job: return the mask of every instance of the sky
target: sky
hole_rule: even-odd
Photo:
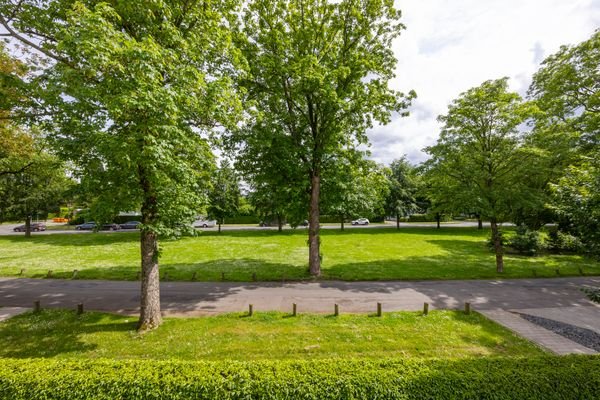
[[[413,88],[418,96],[410,109],[410,116],[402,118],[396,115],[387,126],[378,126],[369,131],[371,158],[380,163],[386,164],[405,155],[414,164],[428,159],[422,148],[436,143],[441,126],[436,120],[437,116],[445,114],[451,101],[470,88],[478,86],[486,80],[509,77],[510,89],[525,96],[533,75],[544,58],[558,51],[561,45],[576,44],[590,37],[595,29],[600,28],[600,0],[396,0],[396,7],[401,10],[406,29],[394,43],[393,49],[398,61],[396,77],[391,83],[391,87],[406,93]]]

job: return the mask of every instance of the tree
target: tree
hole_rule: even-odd
[[[404,27],[399,23],[400,15],[390,0],[344,0],[337,2],[322,0],[255,0],[249,4],[243,18],[240,47],[248,62],[250,74],[240,84],[246,89],[248,109],[252,114],[252,120],[234,140],[239,143],[238,156],[246,159],[257,153],[270,150],[272,143],[255,138],[263,135],[276,136],[280,147],[279,155],[293,176],[301,175],[303,180],[287,184],[307,189],[309,224],[309,271],[314,276],[320,275],[320,247],[319,226],[321,181],[327,173],[324,165],[342,152],[367,142],[365,131],[375,122],[388,123],[392,112],[405,110],[414,94],[407,96],[388,88],[388,82],[394,75],[396,61],[391,48],[392,42]],[[280,170],[272,170],[271,174],[279,174]]]
[[[536,129],[546,128],[554,132],[559,131],[566,135],[570,135],[574,132],[578,134],[581,148],[597,147],[600,143],[600,68],[600,30],[597,30],[591,38],[575,46],[562,46],[558,52],[550,56],[543,61],[539,70],[535,73],[528,93],[542,112],[536,116]]]
[[[598,182],[598,169],[600,165],[600,69],[600,30],[597,30],[589,39],[574,46],[562,46],[558,52],[546,58],[534,76],[528,95],[539,109],[535,119],[534,139],[539,147],[545,150],[545,163],[549,172],[545,183],[548,194],[548,204],[558,217],[560,227],[579,237],[589,251],[598,252],[600,247],[600,238],[597,233],[599,221],[600,206],[600,182]]]
[[[42,149],[28,155],[21,163],[29,167],[19,172],[5,175],[0,177],[0,216],[8,216],[12,219],[25,219],[25,236],[30,238],[32,218],[37,215],[45,215],[51,210],[59,207],[65,193],[73,183],[66,175],[63,163],[55,156]]]
[[[239,209],[241,194],[239,184],[239,179],[235,171],[231,168],[230,163],[226,160],[222,160],[220,167],[216,172],[212,181],[212,186],[208,194],[209,200],[208,214],[217,220],[219,234],[221,231],[221,226],[224,222],[225,218],[234,215]]]
[[[558,215],[561,221],[559,227],[579,237],[589,252],[598,255],[600,252],[600,159],[593,162],[586,162],[578,166],[570,166],[564,176],[550,186],[552,193],[552,208]]]
[[[159,237],[174,236],[193,219],[197,211],[206,201],[203,193],[213,161],[208,145],[200,136],[201,131],[207,131],[219,123],[229,125],[240,114],[239,103],[232,86],[237,58],[231,49],[228,23],[225,18],[233,3],[216,1],[210,3],[191,0],[116,2],[53,0],[41,2],[33,0],[13,1],[1,0],[0,5],[0,22],[9,36],[43,57],[45,62],[36,65],[38,73],[28,81],[28,90],[40,89],[33,109],[21,109],[20,116],[36,116],[51,140],[76,166],[75,173],[82,185],[96,200],[91,209],[101,220],[122,210],[141,209],[142,223],[140,232],[142,273],[139,330],[151,329],[161,324],[159,278]]]
[[[358,152],[353,155],[347,154],[345,158],[335,159],[327,169],[328,173],[322,180],[322,208],[325,214],[339,217],[341,230],[344,230],[345,219],[349,217],[380,216],[384,214],[383,205],[388,190],[387,179],[383,171],[375,162],[364,159],[354,159],[363,155]]]
[[[389,188],[389,193],[385,201],[385,208],[387,215],[396,215],[397,229],[399,229],[400,217],[407,216],[418,210],[417,199],[417,193],[419,189],[419,185],[417,171],[416,167],[410,164],[404,155],[402,158],[394,160],[391,164],[387,172]]]
[[[448,113],[437,119],[445,124],[436,145],[426,148],[431,157],[427,163],[428,173],[431,183],[431,189],[448,198],[453,198],[455,204],[459,204],[468,209],[479,211],[483,217],[490,221],[496,261],[497,272],[503,272],[503,249],[498,223],[506,217],[517,204],[522,204],[530,199],[532,195],[523,185],[523,177],[528,173],[535,173],[527,169],[527,159],[533,151],[522,146],[523,136],[517,129],[530,113],[530,107],[522,103],[520,96],[507,90],[507,78],[497,80],[487,81],[480,86],[463,93],[449,106]]]

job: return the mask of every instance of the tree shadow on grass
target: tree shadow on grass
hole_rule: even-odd
[[[81,337],[89,334],[105,332],[120,332],[135,331],[136,320],[124,321],[122,316],[94,313],[85,313],[79,316],[73,311],[63,310],[43,310],[39,313],[35,314],[31,312],[16,316],[0,324],[0,357],[13,358],[26,358],[39,357],[48,358],[63,354],[87,352],[95,350],[99,345],[82,341]]]
[[[0,241],[5,241],[22,244],[42,244],[46,246],[96,246],[139,242],[140,239],[139,232],[115,232],[113,233],[101,232],[96,233],[74,234],[49,234],[33,236],[30,239],[23,236],[1,236]]]

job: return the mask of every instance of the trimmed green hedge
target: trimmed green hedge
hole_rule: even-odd
[[[600,356],[547,356],[533,359],[511,358],[486,358],[459,360],[394,360],[372,361],[350,360],[231,362],[132,361],[90,360],[67,361],[36,359],[0,359],[0,398],[13,400],[28,399],[280,399],[594,399],[600,394]]]

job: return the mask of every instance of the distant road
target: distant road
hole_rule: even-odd
[[[278,227],[265,227],[241,225],[222,225],[222,231],[250,230],[267,231],[275,231]],[[362,229],[385,228],[396,228],[396,223],[391,221],[386,221],[384,224],[380,223],[363,226],[354,226],[350,224],[345,224],[345,229]],[[74,229],[62,230],[55,230],[51,229],[41,232],[32,232],[32,235],[70,234],[89,234],[93,231],[79,231]],[[22,225],[22,223],[18,224],[0,224],[0,236],[8,235],[23,236],[24,232],[13,232],[14,227]],[[476,222],[457,221],[441,223],[442,228],[447,227],[478,227]],[[400,229],[409,228],[421,228],[426,227],[435,228],[436,224],[434,223],[400,223]],[[340,229],[340,224],[326,224],[321,226],[322,229]],[[104,232],[117,234],[121,232],[131,232],[136,230],[121,230],[119,231],[101,231]],[[205,228],[206,232],[215,231],[219,228],[215,227],[213,228]],[[61,224],[54,224],[48,221],[47,226],[49,227],[63,225]],[[283,229],[288,230],[292,229],[289,225],[285,225]],[[306,230],[306,227],[298,227],[297,230]],[[484,223],[484,227],[489,227],[489,224]]]

